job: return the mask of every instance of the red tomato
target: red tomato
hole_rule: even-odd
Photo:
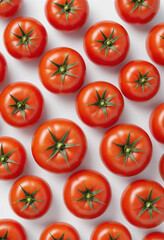
[[[67,207],[71,213],[80,218],[88,219],[92,219],[97,217],[104,213],[108,206],[111,200],[111,189],[109,184],[106,178],[98,172],[90,170],[81,170],[71,175],[67,181],[65,185],[63,194],[64,196],[64,200]]]
[[[160,166],[159,167],[161,176],[164,181],[164,154],[163,154],[160,161]]]
[[[155,66],[148,62],[140,60],[136,60],[138,61],[132,61],[125,65],[123,69],[121,71],[119,77],[119,83],[122,93],[128,98],[135,101],[146,101],[150,99],[155,96],[155,95],[158,91],[160,86],[160,76],[159,72]]]
[[[0,179],[3,180],[13,179],[19,176],[23,171],[25,166],[26,160],[26,152],[22,144],[15,139],[14,138],[6,137],[0,137],[0,150],[1,148],[0,155]]]
[[[122,124],[115,126],[108,131],[104,136],[101,142],[100,148],[100,152],[102,160],[108,169],[114,173],[123,176],[127,177],[135,175],[139,173],[145,169],[149,163],[151,159],[152,153],[152,144],[150,139],[147,133],[142,129],[135,125],[127,124]]]
[[[14,220],[8,219],[1,219],[0,222],[0,239],[5,240],[5,239],[8,240],[27,240],[27,236],[25,230],[22,225],[18,222]]]
[[[46,170],[56,173],[63,173],[72,171],[80,165],[84,158],[86,153],[87,147],[86,137],[80,127],[73,122],[69,120],[65,119],[55,119],[48,121],[41,125],[36,131],[33,137],[32,146],[32,150],[33,156],[38,165]]]
[[[42,179],[38,177],[34,176],[25,176],[21,178],[20,178],[15,182],[11,188],[10,192],[9,197],[10,204],[14,212],[19,216],[23,218],[30,219],[35,219],[41,217],[47,212],[50,207],[52,198],[52,195],[51,190],[48,184]]]
[[[164,65],[164,23],[162,23],[157,25],[149,32],[146,43],[147,52],[150,58],[158,64],[163,65]]]
[[[159,9],[160,4],[160,0],[135,0],[131,1],[127,0],[115,0],[115,5],[118,15],[125,21],[132,24],[143,24],[147,23],[153,19],[157,13]]]
[[[4,34],[4,41],[7,51],[15,58],[25,61],[31,61],[41,56],[45,49],[47,41],[47,33],[44,27],[40,22],[33,18],[25,17],[18,17],[20,18],[16,18],[9,23],[6,28]]]
[[[89,8],[87,0],[57,0],[53,1],[51,0],[47,0],[46,3],[45,8],[45,12],[47,19],[52,26],[57,29],[63,31],[67,32],[71,32],[76,30],[83,26],[87,19],[89,11]]]
[[[69,48],[61,47],[63,48],[58,48],[51,50],[47,53],[45,54],[40,63],[39,70],[39,74],[42,82],[45,87],[50,91],[54,93],[63,94],[68,94],[76,92],[83,84],[85,79],[86,71],[86,66],[84,61],[80,54],[74,50],[70,48]]]
[[[129,41],[129,37],[127,31],[119,24],[115,22],[109,21],[103,21],[95,24],[88,30],[85,36],[84,41],[84,48],[87,54],[91,61],[97,64],[101,65],[112,66],[116,65],[120,63],[126,58],[129,48],[130,43]]]
[[[117,122],[119,119],[122,113],[124,106],[124,101],[122,96],[119,90],[113,85],[109,83],[105,82],[94,82],[85,86],[79,93],[76,100],[76,110],[81,120],[86,124],[92,127],[101,127],[105,128],[110,126]]]
[[[1,0],[0,3],[0,18],[3,18],[4,19],[12,17],[17,14],[22,7],[23,3],[23,0]]]
[[[3,55],[0,53],[0,84],[3,82],[6,76],[7,70],[7,63]]]
[[[38,88],[31,84],[26,82],[19,82],[8,85],[4,90],[3,90],[0,96],[0,111],[3,118],[7,123],[15,127],[26,127],[30,125],[34,124],[38,121],[41,116],[43,109],[44,101],[41,93]]]
[[[126,227],[120,223],[116,222],[104,222],[96,227],[93,232],[91,236],[91,240],[125,240],[132,240],[131,234],[130,233]]]
[[[79,235],[74,227],[66,223],[59,222],[61,223],[55,223],[50,225],[45,229],[41,235],[40,240],[51,240],[55,239],[64,240],[80,240],[80,239]]]
[[[164,233],[160,232],[154,232],[152,233],[151,233],[144,237],[143,240],[164,240]]]
[[[157,107],[152,113],[150,117],[149,123],[150,129],[152,133],[152,134],[156,140],[164,144],[164,103],[163,103]]]
[[[157,226],[161,224],[164,220],[164,188],[158,183],[154,181],[148,180],[140,180],[132,183],[126,188],[122,196],[121,203],[123,213],[126,218],[129,222],[135,226],[143,228],[152,228]]]

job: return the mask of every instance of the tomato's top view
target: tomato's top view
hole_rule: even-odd
[[[2,54],[1,52],[0,54],[0,84],[5,80],[7,71],[7,63],[3,55]]]
[[[151,233],[144,237],[143,240],[163,240],[164,238],[164,233],[162,232],[155,232]]]
[[[23,0],[1,0],[0,3],[0,19],[3,18],[1,19],[6,19],[12,17],[18,13],[22,7],[23,3]]]

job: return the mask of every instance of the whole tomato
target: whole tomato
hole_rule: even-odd
[[[44,86],[50,91],[54,93],[63,94],[68,94],[76,92],[83,84],[85,79],[86,71],[86,66],[84,61],[80,54],[74,50],[70,48],[69,48],[61,47],[63,48],[59,48],[53,49],[46,53],[43,57],[40,63],[39,68],[39,72],[40,78]]]
[[[124,101],[122,96],[119,90],[113,85],[109,83],[105,82],[94,82],[85,86],[79,93],[76,100],[76,110],[81,120],[86,124],[92,127],[101,127],[105,128],[110,126],[117,122],[119,119],[122,113],[124,106]]]
[[[22,225],[18,222],[14,220],[8,219],[1,219],[0,222],[0,239],[5,240],[27,240],[27,236],[25,230]]]
[[[115,22],[109,21],[102,21],[93,25],[87,32],[84,38],[84,48],[87,55],[91,61],[95,63],[100,65],[113,66],[118,64],[122,62],[126,57],[128,53],[129,49],[130,42],[129,41],[129,37],[127,31],[119,24]]]
[[[78,233],[74,227],[66,223],[60,222],[49,225],[44,231],[43,231],[40,237],[40,240],[51,240],[55,239],[64,240],[80,240],[80,237]]]
[[[42,95],[38,88],[37,89],[34,85],[27,82],[19,82],[8,85],[4,90],[3,90],[0,96],[0,111],[3,118],[7,123],[15,127],[26,127],[30,125],[34,124],[38,121],[41,116],[43,109],[44,104],[44,100]]]
[[[143,240],[164,240],[164,233],[160,232],[154,232],[152,233],[151,233],[144,237]]]
[[[18,13],[22,7],[23,3],[23,0],[1,0],[0,3],[0,18],[4,19],[12,17]]]
[[[160,76],[159,72],[155,66],[148,62],[140,60],[135,60],[137,61],[132,61],[125,65],[123,69],[121,71],[119,77],[119,84],[122,92],[125,96],[131,100],[136,101],[146,101],[150,99],[155,96],[159,89],[160,85]]]
[[[104,222],[96,227],[93,232],[91,236],[91,240],[125,240],[132,240],[131,234],[125,226],[118,222]]]
[[[10,191],[9,198],[10,204],[14,212],[19,216],[26,219],[34,219],[42,217],[48,210],[49,209],[51,204],[52,196],[51,190],[48,184],[42,179],[38,177],[34,176],[24,176],[16,181],[12,186]]]
[[[146,46],[147,52],[149,56],[153,61],[157,63],[157,64],[164,65],[164,23],[161,23],[157,25],[149,32],[146,42]]]
[[[135,125],[129,124],[121,124],[116,126],[115,126],[108,131],[104,136],[101,142],[100,149],[100,153],[102,160],[107,168],[114,173],[122,176],[127,177],[135,175],[139,173],[145,169],[149,163],[151,159],[152,153],[152,144],[150,139],[148,135],[144,130],[139,127]]]
[[[143,24],[147,23],[153,19],[157,13],[159,9],[160,4],[160,0],[130,0],[132,1],[126,0],[115,0],[115,5],[118,15],[125,21],[131,24],[135,24],[140,25],[138,24]]]
[[[26,152],[22,144],[15,139],[14,138],[6,137],[0,137],[0,180],[6,180],[13,179],[19,176],[23,171],[25,166],[26,160]]]
[[[76,30],[82,27],[85,23],[87,19],[89,11],[89,6],[87,0],[57,0],[53,1],[51,0],[47,0],[46,3],[45,8],[45,12],[47,19],[52,26],[57,29],[63,31],[67,32],[71,32]]]
[[[164,103],[163,103],[156,108],[154,110],[151,114],[149,122],[150,129],[152,134],[157,141],[159,141],[159,142],[164,144]]]
[[[36,131],[33,137],[32,144],[32,150],[33,156],[38,165],[48,171],[56,173],[62,173],[69,172],[73,170],[79,166],[83,160],[85,156],[87,148],[87,143],[86,138],[83,132],[80,127],[73,122],[69,120],[65,119],[54,119],[49,121],[48,121],[41,125]]]
[[[111,198],[111,189],[109,184],[106,178],[98,172],[90,170],[81,170],[71,175],[67,181],[66,181],[63,194],[65,203],[69,211],[76,216],[80,218],[88,219],[92,219],[97,217],[104,213],[108,206],[110,202]]]
[[[132,224],[137,227],[144,228],[152,228],[157,226],[161,224],[164,220],[164,188],[158,183],[154,181],[148,180],[140,180],[134,182],[129,185],[128,186],[123,193],[121,201],[121,205],[123,213],[127,220]]]
[[[3,55],[0,53],[0,84],[5,80],[7,71],[7,63]]]
[[[47,33],[44,27],[40,22],[33,18],[25,17],[18,17],[20,18],[16,18],[9,23],[6,28],[4,34],[4,43],[6,47],[7,50],[11,56],[17,59],[25,61],[31,61],[41,56],[45,49],[47,42]]]
[[[161,158],[159,168],[162,179],[164,180],[164,153]]]

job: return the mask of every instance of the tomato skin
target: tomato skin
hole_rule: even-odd
[[[160,65],[164,65],[164,39],[161,37],[164,37],[164,23],[160,23],[153,28],[152,29],[149,33],[146,42],[146,46],[147,52],[150,58],[155,62]]]
[[[6,3],[8,2],[3,2],[3,6],[1,2],[0,4],[0,19],[6,19],[12,17],[18,13],[22,7],[23,3],[23,0],[11,0],[10,2],[13,4]]]
[[[144,237],[143,240],[163,240],[164,238],[164,233],[160,232],[155,232],[151,233]]]
[[[87,0],[75,0],[73,4],[73,7],[81,8],[79,10],[75,10],[77,14],[69,13],[68,20],[66,20],[66,18],[65,13],[59,14],[58,14],[61,9],[62,8],[60,8],[54,4],[53,4],[51,0],[47,0],[46,3],[45,7],[45,11],[46,17],[48,21],[52,26],[58,30],[66,32],[72,32],[77,30],[82,27],[85,23],[88,17],[89,11],[89,6]],[[62,4],[64,5],[66,1],[64,0],[56,0],[55,3]],[[68,3],[70,2],[69,0]]]
[[[135,60],[137,61],[132,61],[125,65],[121,71],[119,77],[119,85],[123,94],[129,99],[135,101],[145,101],[149,100],[153,97],[155,96],[159,89],[160,85],[160,76],[159,72],[155,66],[148,62],[140,60]],[[142,85],[136,88],[137,84],[135,81],[139,79],[139,72],[143,75],[147,73],[149,71],[151,72],[147,75],[148,79],[150,77],[154,77],[156,78],[150,80],[149,83],[152,87],[146,86],[145,84],[144,88],[144,92],[142,89]]]
[[[89,59],[94,63],[100,65],[109,66],[113,66],[118,64],[122,62],[126,57],[128,53],[130,44],[129,37],[127,31],[119,24],[115,22],[109,21],[102,21],[97,23],[90,27],[86,34],[84,38],[84,49]],[[108,38],[114,28],[114,37],[121,35],[121,36],[114,44],[119,53],[116,52],[110,49],[105,57],[105,49],[104,49],[100,51],[99,50],[102,45],[101,44],[95,40],[103,40],[102,33],[101,35],[100,29]]]
[[[82,88],[77,97],[76,102],[76,110],[79,117],[84,123],[91,127],[97,127],[106,128],[112,125],[118,121],[122,113],[124,106],[124,100],[119,90],[113,85],[107,82],[102,82],[98,81],[100,82],[93,82],[89,84]],[[115,103],[119,105],[114,106],[110,106],[106,108],[107,112],[107,119],[105,116],[102,109],[96,106],[87,106],[97,101],[96,89],[101,97],[106,88],[107,89],[106,96],[106,98],[113,96],[115,97],[109,102],[111,103]]]
[[[160,0],[146,0],[145,3],[152,7],[150,8],[142,6],[140,11],[138,7],[136,10],[132,11],[133,7],[133,5],[131,4],[129,4],[129,0],[115,0],[115,5],[118,15],[125,21],[131,24],[134,24],[138,25],[147,23],[153,19],[157,13],[159,9],[160,5]]]
[[[52,200],[52,194],[51,190],[49,186],[43,179],[36,176],[32,176],[28,175],[18,179],[12,186],[10,190],[9,197],[9,199],[10,205],[14,212],[20,217],[27,219],[36,219],[41,217],[47,212],[50,207]],[[35,206],[38,211],[36,211],[30,206],[24,210],[22,211],[20,210],[24,207],[24,202],[17,203],[13,203],[17,201],[25,198],[25,195],[20,186],[20,185],[29,193],[31,194],[38,189],[39,189],[35,196],[36,199],[41,200],[41,202],[34,202]]]
[[[0,84],[5,80],[7,72],[7,63],[3,55],[2,54],[1,52],[0,54]]]
[[[79,240],[80,240],[80,237],[78,233],[74,227],[69,224],[61,222],[57,222],[57,223],[52,224],[47,227],[42,233],[40,237],[40,240],[52,240],[52,238],[51,236],[52,235],[55,239],[59,239],[64,233],[64,239]],[[52,234],[50,235],[50,232]]]
[[[164,144],[164,103],[161,104],[156,108],[154,110],[151,114],[149,122],[150,129],[152,134],[157,141],[159,141],[159,142]]]
[[[163,180],[164,180],[164,154],[163,154],[160,161],[159,170],[160,170],[160,174]]]
[[[92,219],[97,217],[104,213],[109,204],[111,200],[111,189],[109,183],[105,177],[101,174],[98,172],[91,170],[81,170],[71,175],[66,182],[64,188],[63,194],[65,203],[69,211],[77,217],[85,219]],[[91,209],[86,201],[79,201],[81,202],[75,201],[83,196],[81,194],[77,189],[81,189],[84,190],[86,186],[93,191],[102,190],[100,189],[104,190],[95,196],[105,204],[101,204],[96,202],[92,202],[94,210]]]
[[[26,61],[31,61],[41,56],[44,51],[46,47],[47,41],[47,34],[46,30],[42,24],[37,20],[33,18],[27,17],[18,17],[11,21],[7,26],[4,32],[4,43],[7,50],[11,56],[19,60]],[[26,48],[24,44],[17,46],[16,46],[18,43],[20,39],[17,38],[14,34],[20,35],[21,33],[20,28],[19,30],[18,22],[19,24],[26,34],[32,30],[34,30],[33,31],[30,36],[36,38],[30,41],[35,45],[37,46],[33,46],[32,44],[28,44],[29,52]]]
[[[126,219],[132,224],[137,227],[144,228],[153,228],[161,224],[164,220],[164,207],[163,209],[164,203],[164,188],[157,182],[150,180],[140,180],[134,182],[127,186],[122,195],[121,202],[122,211]],[[147,198],[151,190],[152,188],[153,190],[152,195],[152,199],[156,198],[157,197],[162,196],[154,206],[157,208],[159,208],[161,213],[160,214],[154,211],[153,210],[152,217],[152,221],[150,218],[148,211],[144,212],[139,218],[138,216],[143,206],[143,205],[142,201],[136,196],[138,195],[144,199],[148,199]]]
[[[117,235],[120,235],[119,240],[132,240],[131,234],[125,226],[118,222],[105,222],[103,223],[98,225],[93,231],[91,236],[91,240],[102,240],[109,239],[109,233],[113,239],[117,239],[115,238],[119,236]]]
[[[27,236],[25,230],[22,225],[18,222],[14,220],[8,219],[0,219],[0,237],[3,237],[8,229],[7,239],[18,240],[27,240]]]
[[[57,94],[70,94],[76,92],[83,84],[85,79],[86,73],[86,66],[84,61],[80,54],[76,51],[70,48],[63,47],[61,48],[56,48],[51,50],[44,55],[40,63],[39,68],[39,72],[40,78],[44,86],[50,91]],[[69,54],[68,63],[68,65],[74,63],[79,63],[68,71],[79,77],[76,77],[66,75],[63,84],[61,84],[61,74],[55,75],[53,77],[49,77],[56,71],[57,71],[57,67],[53,65],[50,61],[50,60],[57,63],[57,64],[62,65],[64,61],[68,54]]]

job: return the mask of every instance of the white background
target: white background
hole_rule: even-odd
[[[134,227],[127,222],[123,216],[120,207],[120,198],[123,191],[128,184],[135,180],[142,179],[152,179],[158,181],[163,185],[163,182],[159,175],[158,167],[160,158],[164,150],[164,146],[155,141],[150,133],[148,123],[149,115],[154,108],[164,101],[164,68],[160,66],[157,67],[161,75],[161,88],[157,95],[151,100],[145,103],[136,103],[129,100],[125,99],[125,109],[119,123],[132,123],[144,128],[150,135],[154,147],[154,151],[151,163],[143,172],[136,176],[129,178],[123,178],[113,174],[107,170],[101,161],[99,154],[99,145],[102,137],[106,130],[89,128],[82,123],[78,118],[75,111],[75,101],[77,94],[66,96],[55,95],[47,91],[40,82],[38,75],[38,65],[41,59],[30,63],[26,63],[15,60],[6,52],[3,42],[3,32],[9,20],[6,21],[0,20],[0,50],[7,59],[9,69],[7,79],[0,87],[1,92],[5,86],[11,83],[19,81],[27,81],[35,84],[43,93],[45,100],[45,110],[43,116],[37,124],[27,129],[17,129],[10,126],[5,123],[1,117],[0,122],[0,136],[8,136],[15,137],[24,144],[28,154],[28,162],[25,171],[23,175],[32,174],[42,177],[50,184],[53,194],[53,203],[48,213],[41,218],[33,221],[25,220],[20,218],[11,210],[8,200],[8,193],[14,181],[0,181],[0,218],[12,218],[17,220],[23,224],[27,231],[28,235],[28,239],[37,240],[45,227],[50,224],[57,221],[64,221],[70,223],[76,227],[80,234],[82,240],[89,240],[92,231],[94,227],[104,221],[110,220],[122,222],[130,230],[134,240],[141,240],[145,234],[157,230],[162,230],[164,228],[164,224],[154,229],[148,230],[144,230]],[[58,31],[52,28],[47,21],[44,14],[44,8],[45,0],[24,0],[24,6],[18,16],[28,16],[35,17],[43,23],[47,30],[49,37],[48,43],[46,51],[56,47],[63,46],[71,47],[78,51],[83,57],[86,62],[87,68],[87,75],[85,85],[94,81],[106,81],[118,86],[118,74],[120,70],[128,61],[136,59],[150,60],[146,52],[145,45],[145,40],[148,33],[151,28],[164,20],[164,1],[162,0],[160,10],[158,14],[151,23],[143,26],[132,26],[125,23],[120,19],[116,12],[114,5],[114,0],[88,0],[90,5],[90,13],[88,21],[82,29],[74,33],[66,34]],[[103,215],[96,219],[88,221],[74,217],[66,208],[63,201],[62,192],[63,186],[70,174],[66,174],[58,175],[50,173],[40,168],[35,162],[31,153],[31,140],[33,134],[39,125],[48,120],[54,118],[61,118],[59,117],[71,119],[80,125],[86,134],[88,142],[88,152],[82,164],[77,170],[86,168],[98,170],[105,175],[111,184],[113,195],[111,204]],[[131,48],[127,59],[120,65],[112,68],[108,67],[103,67],[95,65],[88,60],[83,49],[83,38],[86,31],[91,25],[100,20],[113,20],[123,25],[127,30],[129,34],[131,42]]]

